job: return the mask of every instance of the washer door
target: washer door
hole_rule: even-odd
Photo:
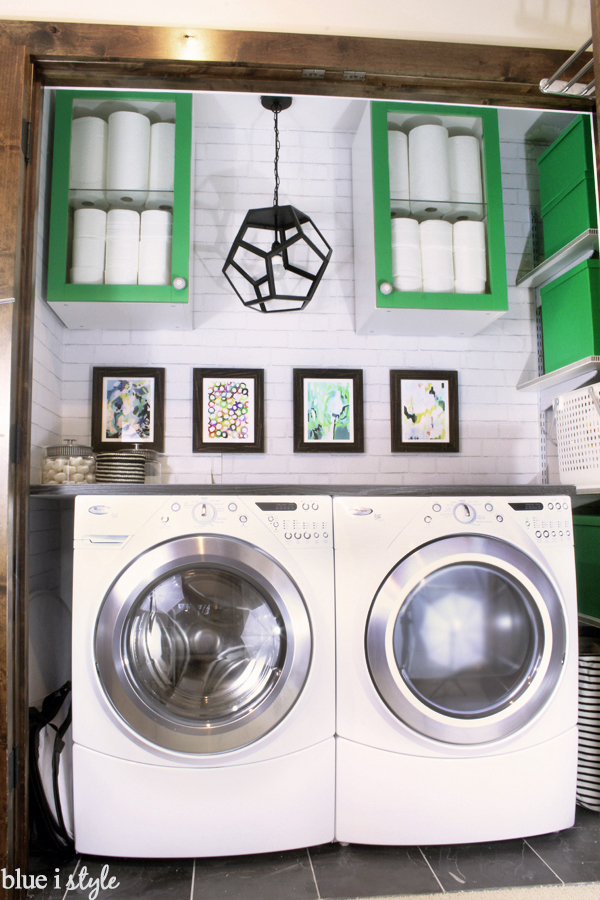
[[[137,734],[163,748],[192,753],[209,753],[234,749],[253,742],[275,727],[287,714],[302,691],[310,667],[312,640],[309,616],[301,594],[292,579],[273,558],[249,544],[229,537],[187,536],[157,545],[139,556],[119,576],[104,599],[96,624],[95,655],[101,683],[116,711]]]
[[[366,628],[366,655],[372,679],[384,701],[398,718],[423,735],[448,743],[473,744],[495,740],[515,732],[546,704],[561,675],[566,651],[566,625],[560,598],[551,580],[534,560],[512,545],[481,535],[449,536],[423,546],[404,558],[386,577],[373,601]]]

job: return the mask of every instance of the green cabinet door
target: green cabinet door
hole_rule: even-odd
[[[495,109],[414,103],[373,101],[367,106],[353,145],[354,222],[355,236],[356,324],[358,333],[420,334],[457,336],[476,334],[506,311],[508,307],[498,115]],[[394,284],[392,241],[392,219],[396,217],[412,218],[420,222],[436,217],[451,223],[467,218],[482,222],[486,241],[486,264],[485,283],[478,292],[424,291],[397,288]],[[416,203],[413,198],[393,196],[390,190],[390,135],[397,130],[408,136],[414,127],[433,124],[446,129],[449,137],[464,135],[476,139],[480,154],[481,182],[481,199],[465,214],[456,204]]]
[[[54,134],[47,291],[47,301],[67,327],[113,329],[175,329],[191,327],[189,307],[190,187],[191,179],[192,95],[183,93],[58,90],[55,97]],[[146,275],[141,284],[126,275],[127,283],[119,283],[119,268],[111,267],[112,276],[99,275],[103,283],[82,283],[88,276],[74,265],[74,224],[77,210],[94,207],[110,215],[112,209],[132,209],[143,222],[146,210],[160,210],[159,216],[172,232],[170,246],[154,236],[145,237]],[[132,162],[130,150],[139,138],[134,126],[143,125],[138,142],[145,147]],[[87,249],[78,224],[77,264]],[[152,262],[153,240],[159,240],[158,251],[162,264]],[[147,164],[146,185],[134,182]],[[103,170],[102,183],[93,180]],[[131,180],[132,184],[122,185],[118,179]]]

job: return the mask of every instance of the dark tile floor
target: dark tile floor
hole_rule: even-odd
[[[85,897],[89,900],[232,900],[335,900],[526,886],[600,882],[600,815],[578,807],[575,827],[565,831],[531,838],[479,844],[421,847],[395,847],[329,844],[302,850],[249,856],[187,860],[138,860],[79,857],[67,862],[56,859],[33,859],[28,877],[46,875],[47,888],[28,890],[27,898],[42,900]]]

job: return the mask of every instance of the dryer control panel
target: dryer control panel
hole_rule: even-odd
[[[489,497],[461,499],[453,498],[442,498],[432,502],[430,509],[423,516],[424,525],[434,524],[441,519],[450,519],[469,530],[471,526],[485,526],[489,528],[501,524],[509,517],[523,528],[538,543],[572,543],[572,519],[570,498],[565,497],[510,499]]]
[[[303,498],[279,500],[267,499],[254,499],[253,502],[257,510],[263,514],[263,519],[271,530],[282,538],[284,542],[298,546],[332,546],[332,516],[330,499],[326,497]]]

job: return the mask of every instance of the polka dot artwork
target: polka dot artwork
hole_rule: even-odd
[[[243,380],[238,381],[230,380],[215,380],[206,386],[205,405],[206,414],[205,425],[208,440],[233,442],[253,440],[251,422],[253,398],[252,393],[252,386]]]

